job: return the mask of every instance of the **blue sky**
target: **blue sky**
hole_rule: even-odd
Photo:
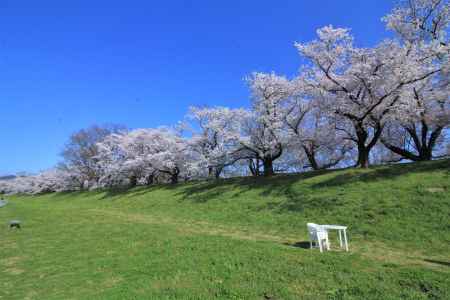
[[[183,117],[190,105],[223,105],[233,107],[248,106],[248,91],[242,79],[253,71],[273,71],[291,76],[295,75],[301,62],[293,45],[294,41],[307,41],[314,38],[316,29],[325,25],[351,28],[359,45],[370,46],[388,36],[380,19],[394,6],[394,0],[326,0],[308,1],[304,0],[268,1],[261,0],[195,1],[33,1],[1,0],[0,8],[0,174],[22,171],[34,172],[51,167],[58,162],[61,149],[70,134],[74,131],[92,124],[119,123],[134,128],[174,124]]]

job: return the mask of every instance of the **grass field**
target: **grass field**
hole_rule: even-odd
[[[139,188],[126,191],[98,191],[49,194],[38,196],[12,196],[8,205],[0,209],[0,266],[0,299],[274,299],[450,299],[450,160],[372,168],[368,170],[346,170],[308,173],[270,178],[239,178],[226,180]],[[307,248],[306,222],[349,225],[350,253],[345,253],[337,249],[323,254]],[[24,224],[22,230],[10,230],[6,224],[10,219],[20,219]],[[333,233],[332,246],[336,246],[336,238]]]

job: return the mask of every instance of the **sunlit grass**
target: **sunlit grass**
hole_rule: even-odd
[[[141,188],[125,191],[98,191],[11,197],[11,203],[0,209],[0,221],[5,225],[0,228],[0,299],[305,299],[450,299],[450,160],[383,167],[366,170],[345,170],[263,178],[240,178],[211,182],[202,182]],[[306,249],[306,225],[308,221],[349,225],[351,253],[345,253],[335,248],[330,252],[322,254],[315,250]],[[23,230],[10,230],[6,224],[10,219],[21,219]],[[337,239],[333,236],[334,247]]]

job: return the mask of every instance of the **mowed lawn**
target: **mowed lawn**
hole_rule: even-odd
[[[227,180],[158,186],[128,190],[59,193],[36,196],[12,196],[9,204],[0,211],[0,266],[0,299],[285,299],[450,299],[450,160],[436,162],[408,164],[364,170],[346,170],[308,173],[270,178],[239,178]],[[333,250],[326,253],[308,249],[306,222],[349,225],[350,253],[338,250],[335,233],[331,233]],[[9,230],[7,222],[13,219],[22,220],[22,230]]]

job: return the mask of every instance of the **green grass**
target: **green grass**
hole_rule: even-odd
[[[61,193],[36,196],[12,196],[9,204],[0,211],[0,251],[0,299],[286,299],[450,299],[450,160],[358,170],[354,169],[311,173],[270,178],[239,178],[226,180],[139,188],[126,191],[104,191]],[[349,225],[350,254],[335,249],[323,254],[307,248],[306,222]],[[10,230],[6,224],[10,219],[20,219],[23,223],[23,230]]]

